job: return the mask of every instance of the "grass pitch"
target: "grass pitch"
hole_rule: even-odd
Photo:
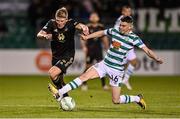
[[[132,103],[130,104],[114,105],[111,101],[111,95],[110,91],[106,91],[102,90],[100,80],[92,80],[88,82],[89,90],[85,92],[83,92],[79,89],[70,92],[70,95],[75,99],[76,105],[75,110],[69,112],[60,110],[57,103],[50,94],[47,89],[47,85],[49,81],[48,76],[0,76],[0,118],[86,118],[121,118],[125,117],[129,118],[133,117],[144,118],[152,117],[153,118],[180,118],[180,76],[146,76],[135,76],[131,77],[131,83],[133,87],[133,91],[128,91],[124,86],[122,90],[122,94],[129,94],[135,95],[141,93],[144,95],[147,106],[147,110],[143,110],[137,105]],[[67,83],[75,77],[69,76],[65,78]]]

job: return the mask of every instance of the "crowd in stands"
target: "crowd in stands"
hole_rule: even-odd
[[[102,18],[106,20],[105,22],[109,22],[108,20],[113,18],[114,19],[118,17],[120,12],[121,6],[127,4],[131,6],[135,9],[144,8],[157,8],[161,10],[163,13],[164,8],[172,8],[179,7],[180,5],[180,1],[178,0],[32,0],[30,3],[28,10],[28,14],[32,24],[34,25],[36,24],[35,21],[41,19],[41,20],[44,19],[46,23],[47,19],[52,18],[56,10],[60,7],[64,6],[68,9],[69,13],[69,17],[83,21],[87,21],[88,17],[91,12],[96,11],[99,13]],[[110,24],[112,24],[111,21]]]
[[[1,9],[0,7],[0,12],[7,13],[7,9],[6,11],[2,11],[3,9],[9,5],[5,4],[4,8],[1,3],[5,3],[12,2],[17,6],[14,6],[13,11],[14,11],[12,16],[4,19],[8,19],[9,20],[4,20],[3,15],[0,14],[0,34],[5,34],[9,32],[13,31],[10,22],[15,24],[16,26],[18,21],[19,24],[23,24],[23,26],[16,27],[22,29],[20,30],[13,30],[19,32],[17,33],[15,32],[10,34],[16,34],[11,37],[12,38],[13,38],[18,34],[17,38],[21,38],[19,42],[23,41],[24,42],[25,37],[29,39],[27,43],[31,42],[31,39],[35,39],[35,35],[42,26],[44,26],[47,21],[52,18],[53,18],[56,10],[61,7],[64,6],[68,9],[69,14],[69,18],[72,18],[81,22],[87,23],[88,21],[89,14],[94,11],[98,12],[99,13],[101,18],[101,22],[105,24],[105,27],[110,27],[114,24],[116,19],[119,17],[122,4],[123,5],[128,5],[132,6],[136,11],[136,9],[147,8],[156,8],[160,10],[160,12],[164,12],[164,9],[170,8],[180,8],[180,1],[178,0],[22,0],[2,0],[0,3]],[[5,48],[10,46],[6,46],[2,45],[4,43],[8,44],[8,40],[12,40],[9,34],[8,38],[3,41],[0,35],[1,45],[0,43],[0,48]],[[16,8],[22,11],[24,8],[23,15],[21,11],[16,12],[14,9]],[[21,15],[21,18],[17,18],[15,12]],[[33,47],[37,47],[39,46],[33,45],[31,46]],[[34,34],[33,35],[28,32],[33,32]],[[27,37],[26,33],[27,34],[32,36]],[[164,13],[159,13],[161,15]],[[23,2],[23,4],[19,3]]]

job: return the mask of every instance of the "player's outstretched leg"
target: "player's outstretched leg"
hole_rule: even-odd
[[[59,89],[58,93],[59,91],[59,95],[65,94],[66,93],[70,91],[71,90],[73,90],[77,88],[81,85],[82,85],[83,82],[82,81],[80,78],[77,78],[75,79],[64,86],[63,88]]]
[[[76,78],[64,86],[60,89],[58,91],[60,97],[62,97],[62,95],[70,91],[71,90],[73,90],[77,88],[82,85],[82,84],[84,81],[88,81],[90,79],[98,78],[99,76],[99,75],[95,68],[93,67],[90,68],[84,73],[80,76]]]

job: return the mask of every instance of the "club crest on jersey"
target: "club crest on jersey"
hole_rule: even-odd
[[[65,37],[63,33],[60,33],[58,36],[59,43],[60,42],[64,43],[65,42],[64,38],[65,40]]]
[[[114,41],[112,43],[113,48],[118,49],[120,48],[121,44],[120,42]]]

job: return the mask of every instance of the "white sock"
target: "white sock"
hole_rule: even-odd
[[[130,76],[133,74],[135,67],[133,65],[129,64],[128,65],[128,66],[126,70],[125,69],[125,74],[123,79],[123,83],[124,83],[129,80]]]
[[[120,98],[120,103],[123,104],[134,102],[139,102],[140,100],[141,99],[137,96],[133,96],[125,95],[121,95]]]
[[[62,95],[70,91],[71,90],[78,88],[82,83],[82,81],[78,78],[75,79],[64,86],[60,89],[59,90],[59,94]]]

